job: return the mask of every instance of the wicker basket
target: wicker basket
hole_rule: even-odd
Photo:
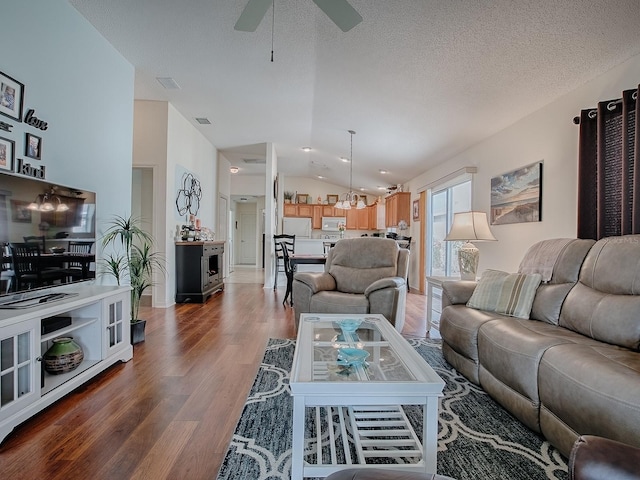
[[[62,374],[73,370],[81,364],[84,358],[84,354],[82,348],[74,341],[72,337],[60,337],[52,340],[53,344],[43,356],[45,370],[51,374]]]

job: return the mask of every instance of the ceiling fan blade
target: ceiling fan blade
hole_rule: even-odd
[[[249,0],[234,27],[235,30],[249,32],[253,32],[255,31],[271,5],[273,0]]]
[[[345,33],[357,25],[363,20],[359,13],[349,4],[347,0],[313,0],[316,5]]]

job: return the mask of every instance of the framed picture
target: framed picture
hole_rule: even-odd
[[[327,197],[327,204],[330,205],[335,205],[336,202],[337,204],[339,197],[339,195],[328,194]]]
[[[31,223],[32,219],[32,211],[28,208],[29,204],[27,201],[11,200],[12,221],[16,222],[25,223]]]
[[[5,74],[0,71],[0,113],[19,122],[22,121],[23,102],[24,92],[24,85],[16,80]]]
[[[306,204],[308,201],[308,194],[297,194],[297,203],[300,204]]]
[[[516,223],[535,222],[541,221],[542,179],[542,170],[543,162],[537,162],[501,175],[491,179],[491,224],[495,225]]]
[[[14,167],[15,153],[15,142],[6,138],[0,137],[0,169],[4,170],[13,171]]]
[[[413,220],[415,221],[419,220],[420,216],[419,215],[419,200],[417,199],[415,200],[414,200],[412,204]]]
[[[42,139],[40,137],[33,135],[29,133],[26,133],[25,146],[25,156],[35,159],[41,160]]]

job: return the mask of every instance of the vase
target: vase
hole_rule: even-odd
[[[344,238],[344,230],[340,230],[339,235],[341,240],[342,239]]]
[[[52,340],[53,344],[46,352],[43,357],[44,363],[44,369],[51,374],[62,374],[73,370],[81,364],[84,358],[84,354],[82,348],[74,341],[72,337],[60,337]]]

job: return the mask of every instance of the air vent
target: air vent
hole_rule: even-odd
[[[194,119],[200,124],[205,125],[210,125],[211,123],[208,118],[202,117],[198,117]]]
[[[173,78],[169,77],[156,77],[157,81],[166,89],[172,90],[176,89],[176,90],[180,89],[180,87]]]
[[[245,158],[244,160],[243,158],[243,162],[247,164],[266,164],[266,159],[261,158],[253,159],[249,159]]]

